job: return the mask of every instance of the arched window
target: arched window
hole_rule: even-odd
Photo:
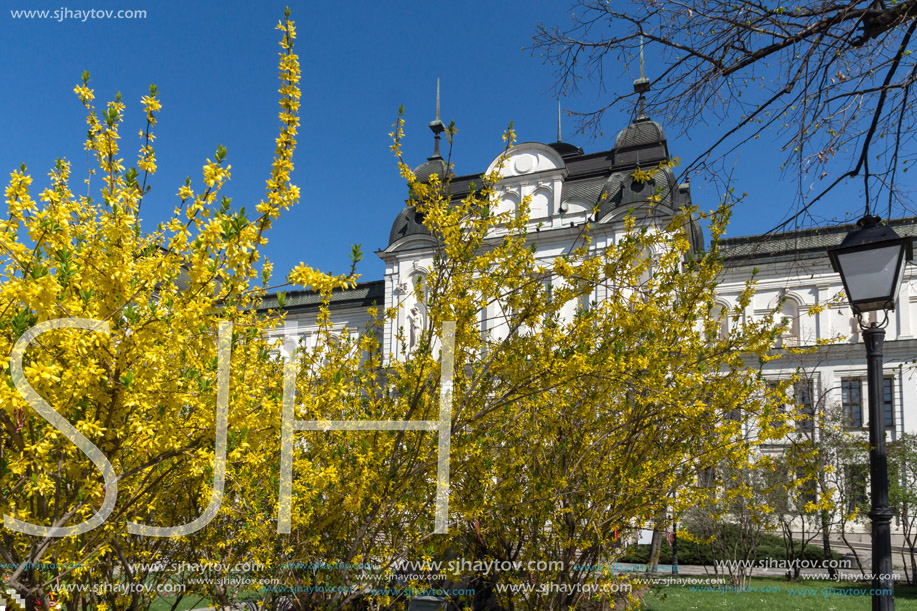
[[[519,197],[513,193],[507,193],[498,201],[495,212],[497,214],[510,213],[515,214],[519,205]]]
[[[332,353],[340,349],[343,340],[345,336],[343,330],[336,331],[331,329],[327,335],[320,332],[316,338],[315,350],[319,353],[319,364],[324,365],[330,362]]]
[[[717,338],[721,340],[728,338],[729,334],[729,327],[730,323],[729,314],[730,310],[728,306],[722,302],[717,302],[711,311],[711,318],[718,323]]]
[[[549,216],[549,210],[552,199],[552,195],[550,191],[542,188],[535,191],[532,195],[530,205],[530,211],[529,218],[532,219],[543,218]]]
[[[787,297],[781,303],[777,322],[786,327],[779,337],[779,346],[784,347],[791,347],[799,345],[799,305],[797,301],[791,297]]]
[[[410,276],[411,283],[411,287],[419,301],[423,303],[427,302],[427,294],[426,275],[422,272],[416,272]]]

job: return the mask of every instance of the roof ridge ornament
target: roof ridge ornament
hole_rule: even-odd
[[[429,123],[429,129],[433,132],[435,141],[433,154],[428,160],[438,159],[442,159],[440,151],[440,145],[441,135],[446,129],[440,118],[440,81],[437,77],[436,110],[435,119]]]
[[[640,36],[640,77],[633,82],[634,92],[639,94],[638,101],[638,120],[647,118],[645,112],[645,92],[649,90],[651,86],[651,81],[645,77],[644,66],[644,41],[642,33]]]
[[[581,148],[572,144],[563,142],[562,137],[562,115],[563,111],[560,99],[558,96],[557,101],[557,140],[547,146],[552,148],[565,160],[571,157],[583,155],[584,153]]]

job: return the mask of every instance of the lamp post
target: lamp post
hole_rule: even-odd
[[[891,513],[888,500],[888,484],[884,413],[882,397],[882,354],[888,310],[893,310],[905,263],[912,258],[912,246],[910,238],[901,238],[890,227],[879,225],[880,218],[866,214],[857,224],[859,229],[851,230],[839,246],[827,250],[833,269],[840,274],[848,300],[862,330],[867,356],[871,494],[872,550],[873,593],[872,606],[873,611],[894,611],[890,528]],[[880,325],[874,322],[864,324],[862,313],[883,310],[885,317]]]

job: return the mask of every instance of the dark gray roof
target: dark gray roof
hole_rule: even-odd
[[[407,205],[401,211],[396,218],[390,231],[389,244],[409,235],[431,235],[427,227],[422,224],[423,220],[422,214],[418,213],[413,205]]]
[[[569,174],[564,182],[577,180],[595,176],[606,176],[611,169],[613,158],[613,151],[608,150],[585,155],[577,158],[565,159],[565,164]]]
[[[564,181],[564,188],[574,185],[577,181],[600,176],[604,181],[611,169],[613,151],[602,151],[600,152],[571,157],[563,159],[567,170],[567,177]],[[461,198],[465,196],[471,191],[472,187],[479,188],[483,181],[483,175],[479,173],[453,177],[449,183],[449,189],[453,198]]]
[[[548,145],[560,154],[563,159],[576,156],[582,156],[584,153],[583,149],[577,146],[562,141],[558,141]]]
[[[690,204],[689,189],[681,190],[671,169],[658,167],[648,170],[651,176],[647,181],[641,182],[634,179],[632,171],[628,170],[613,172],[608,178],[600,196],[599,207],[599,220],[617,208],[629,208],[645,204],[650,197],[657,197],[656,204],[664,206],[674,210]]]
[[[780,233],[755,235],[723,239],[720,244],[720,252],[727,267],[794,261],[805,259],[827,258],[826,249],[840,244],[849,231],[858,227],[854,224],[845,224],[826,227],[805,229]],[[917,217],[906,217],[888,220],[887,224],[903,237],[917,237]]]
[[[431,175],[435,173],[439,175],[440,180],[443,180],[447,174],[453,173],[448,169],[446,161],[441,157],[435,156],[429,158],[414,170],[415,178],[419,183],[427,183]]]
[[[640,117],[631,124],[619,132],[615,140],[615,148],[617,149],[658,143],[666,139],[664,132],[660,124],[645,117]]]
[[[605,184],[605,178],[601,176],[598,177],[575,181],[567,180],[562,184],[561,202],[571,201],[582,202],[591,206],[597,201]]]
[[[611,168],[613,150],[585,155],[582,150],[566,143],[553,143],[552,145],[563,157],[568,172],[562,188],[561,201],[573,200],[591,204],[597,201]],[[416,217],[413,206],[408,205],[399,212],[390,231],[389,245],[408,235],[424,234],[429,236],[429,232]],[[452,177],[447,186],[454,199],[464,198],[474,188],[478,188],[483,182],[483,174],[471,174],[462,176]]]
[[[380,306],[384,306],[385,299],[384,280],[359,283],[355,288],[344,290],[336,289],[331,292],[331,308],[340,309],[351,307],[369,307],[375,304]],[[292,291],[286,293],[285,310],[301,311],[318,310],[321,302],[320,294],[316,291]],[[265,296],[258,310],[263,311],[279,307],[277,293],[272,293]]]
[[[642,146],[648,144],[654,144],[665,140],[665,133],[662,129],[662,126],[647,117],[641,117],[620,131],[615,139],[615,149],[629,148],[633,146]]]
[[[615,140],[614,164],[617,169],[623,166],[641,166],[653,165],[669,157],[664,132],[660,124],[645,117],[640,117],[627,127],[619,132]]]
[[[659,203],[673,210],[691,204],[690,189],[681,189],[673,172],[667,168],[653,167],[669,158],[663,128],[657,123],[645,117],[640,117],[616,135],[615,149],[586,155],[580,148],[567,143],[556,142],[549,145],[561,154],[567,171],[562,187],[561,202],[576,201],[591,205],[600,202],[600,219],[619,206],[645,205],[650,196],[658,193]],[[430,233],[415,216],[413,208],[409,206],[401,210],[391,229],[389,245],[408,235]],[[454,176],[445,185],[454,200],[462,198],[483,181],[481,174]],[[652,173],[652,178],[645,183],[637,183],[632,179],[633,170],[638,167]],[[415,170],[418,180],[424,180],[428,167],[442,168],[446,164],[433,166],[432,158]]]

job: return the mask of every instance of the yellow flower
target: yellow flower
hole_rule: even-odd
[[[93,90],[88,88],[85,84],[75,86],[73,91],[80,99],[84,104],[89,102],[94,99],[94,95]]]
[[[155,112],[161,110],[161,103],[159,99],[153,97],[147,96],[141,97],[141,102],[144,106],[144,109],[146,113]]]
[[[48,382],[58,382],[62,379],[56,374],[56,367],[47,365],[40,362],[33,362],[25,367],[25,374],[30,378]]]

